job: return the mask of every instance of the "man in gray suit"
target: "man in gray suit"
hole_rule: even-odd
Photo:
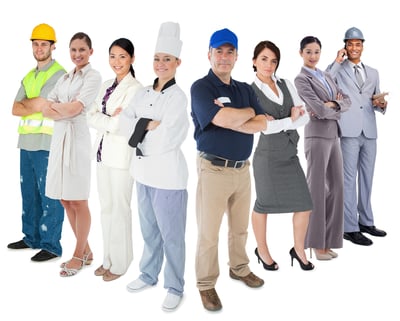
[[[377,70],[368,66],[361,62],[361,55],[363,51],[364,36],[359,29],[352,27],[346,31],[344,39],[345,45],[338,53],[336,59],[327,69],[337,81],[339,86],[350,98],[352,102],[350,109],[343,114],[339,122],[342,135],[341,146],[343,156],[344,176],[344,239],[359,245],[371,245],[373,241],[360,232],[381,237],[386,235],[385,231],[380,230],[375,227],[373,213],[371,205],[371,196],[377,145],[377,128],[375,112],[385,113],[387,105],[384,95],[380,95],[379,80],[379,75]]]

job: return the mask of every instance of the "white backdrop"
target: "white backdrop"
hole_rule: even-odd
[[[398,232],[399,216],[397,205],[399,175],[397,156],[398,143],[391,134],[397,128],[399,97],[398,70],[389,64],[393,61],[397,63],[399,50],[398,33],[400,25],[393,1],[383,0],[376,3],[356,1],[310,2],[291,0],[270,2],[266,1],[226,2],[205,0],[196,2],[186,1],[131,1],[123,0],[106,3],[87,1],[40,1],[16,0],[7,4],[0,12],[2,79],[0,118],[2,138],[0,167],[3,171],[1,201],[3,222],[0,226],[0,274],[2,278],[0,320],[22,320],[27,317],[33,320],[109,319],[130,320],[140,317],[167,320],[191,320],[244,318],[278,320],[347,320],[354,318],[365,320],[393,320],[400,316],[396,306],[400,279],[396,268],[399,240]],[[226,223],[222,226],[220,240],[220,262],[221,274],[216,287],[224,307],[219,313],[210,313],[204,310],[195,285],[194,260],[197,237],[194,204],[196,181],[195,160],[195,146],[192,127],[183,148],[190,168],[188,217],[187,224],[187,261],[185,298],[178,310],[169,314],[162,312],[160,306],[165,295],[162,273],[157,287],[138,294],[127,293],[125,285],[138,276],[138,265],[143,245],[137,218],[135,195],[132,204],[133,212],[134,258],[128,274],[108,284],[93,275],[94,269],[101,264],[102,242],[98,203],[94,169],[90,206],[92,215],[91,243],[96,261],[73,278],[64,279],[58,276],[58,264],[71,256],[75,242],[69,223],[65,220],[62,243],[64,250],[63,259],[42,263],[32,263],[29,258],[37,252],[32,250],[10,251],[5,245],[21,238],[21,202],[19,186],[19,151],[16,147],[18,118],[11,115],[12,104],[22,78],[30,68],[35,66],[29,39],[33,27],[43,21],[55,27],[58,40],[54,56],[67,70],[73,69],[68,50],[69,40],[75,32],[84,31],[93,39],[94,53],[91,60],[93,67],[102,73],[104,80],[113,77],[108,61],[108,47],[115,38],[126,37],[133,41],[136,51],[135,71],[138,79],[145,85],[152,83],[155,76],[152,69],[153,52],[160,23],[165,21],[179,22],[183,41],[182,62],[177,74],[177,82],[188,94],[191,83],[208,72],[207,50],[210,35],[216,30],[226,27],[236,33],[239,39],[239,57],[232,77],[250,83],[254,76],[251,59],[254,47],[260,40],[270,40],[280,47],[282,56],[278,75],[292,81],[303,64],[298,52],[300,39],[308,35],[318,36],[322,43],[322,54],[319,66],[322,70],[332,62],[343,43],[344,32],[350,27],[355,26],[361,29],[366,39],[364,46],[363,61],[380,71],[381,91],[390,91],[388,112],[385,116],[377,115],[379,130],[378,151],[373,196],[373,203],[377,226],[387,230],[389,236],[381,239],[373,238],[374,244],[370,247],[360,247],[345,241],[343,249],[339,251],[339,258],[329,262],[313,261],[317,268],[311,272],[302,272],[297,264],[292,269],[288,252],[292,245],[291,214],[270,216],[268,229],[270,249],[281,270],[268,273],[258,264],[254,255],[255,241],[249,225],[248,251],[252,270],[265,280],[265,286],[257,290],[250,289],[228,277]],[[299,155],[304,165],[303,140],[299,144]]]

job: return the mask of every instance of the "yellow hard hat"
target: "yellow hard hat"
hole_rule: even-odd
[[[33,29],[32,34],[30,40],[46,40],[56,42],[56,37],[54,29],[50,26],[47,24],[43,23],[38,25]]]

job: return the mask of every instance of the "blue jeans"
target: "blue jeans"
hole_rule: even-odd
[[[60,242],[64,217],[64,209],[60,201],[51,199],[45,196],[45,187],[49,152],[44,150],[36,151],[28,151],[20,149],[20,180],[22,200],[22,231],[25,236],[23,239],[28,246],[34,249],[42,249],[57,255],[62,256],[62,248]]]
[[[184,287],[185,253],[185,237],[186,219],[188,195],[186,190],[172,190],[158,189],[137,183],[137,190],[138,208],[141,230],[144,241],[144,247],[142,256],[139,266],[141,273],[140,279],[148,284],[153,285],[158,282],[158,276],[163,265],[164,253],[166,260],[164,271],[164,286],[170,293],[181,296],[183,295]]]

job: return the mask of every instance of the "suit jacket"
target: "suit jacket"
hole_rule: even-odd
[[[310,114],[310,120],[304,129],[304,138],[311,137],[335,138],[340,137],[340,130],[338,124],[341,114],[349,109],[351,102],[349,98],[337,85],[329,73],[323,72],[328,83],[332,90],[332,95],[323,83],[312,74],[306,68],[302,67],[301,71],[296,77],[294,81],[297,91],[300,97],[304,102],[307,110]],[[338,104],[338,108],[328,108],[323,104],[328,101],[333,101]],[[342,93],[343,99],[338,101],[336,98],[338,93]]]
[[[378,71],[375,69],[363,64],[364,70],[366,77],[365,81],[362,87],[360,89],[355,77],[353,65],[347,59],[340,64],[335,62],[328,66],[327,70],[337,82],[340,88],[342,88],[349,96],[352,103],[349,111],[344,114],[339,121],[339,124],[343,137],[357,137],[363,132],[367,138],[377,139],[377,127],[375,113],[377,111],[384,113],[386,109],[382,109],[378,107],[374,107],[372,103],[372,96],[375,94],[380,93]]]
[[[120,116],[111,117],[102,113],[102,101],[107,88],[111,86],[115,78],[104,82],[94,104],[91,107],[87,115],[89,126],[98,130],[93,144],[92,153],[92,158],[95,158],[100,143],[102,140],[102,162],[106,165],[114,168],[125,169],[129,168],[131,161],[132,148],[129,146],[126,138],[118,133]],[[138,90],[143,87],[141,83],[136,80],[129,72],[121,81],[112,93],[109,98],[106,105],[106,111],[108,115],[112,115],[117,107],[121,107],[125,109]]]

